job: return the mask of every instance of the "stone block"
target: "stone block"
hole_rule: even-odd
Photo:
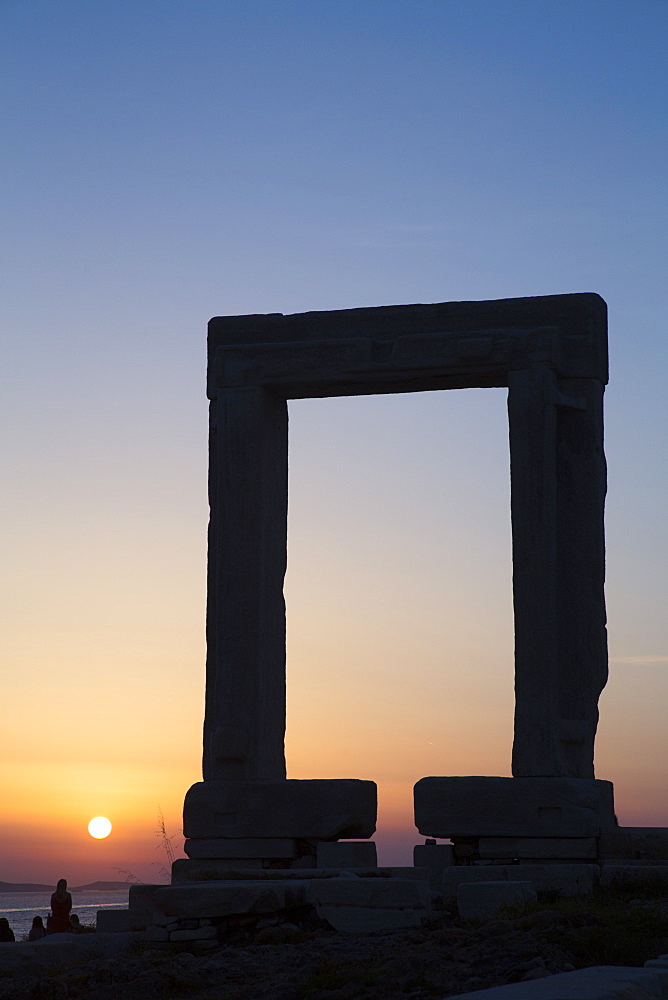
[[[34,981],[36,976],[52,977],[55,972],[73,966],[83,967],[93,959],[111,958],[116,962],[122,962],[125,956],[136,954],[142,943],[143,935],[138,933],[114,933],[86,934],[56,933],[34,942],[12,942],[0,944],[0,981],[7,997],[17,996],[16,991],[10,990],[11,984],[4,977],[9,976],[25,976]]]
[[[377,866],[377,858],[376,843],[368,841],[346,841],[342,842],[321,842],[317,844],[316,867],[320,869],[335,868],[372,868]]]
[[[600,870],[597,864],[576,863],[570,864],[527,864],[508,866],[506,870],[506,878],[511,879],[528,880],[533,882],[538,891],[556,892],[561,896],[579,896],[590,895],[600,884]]]
[[[146,930],[145,937],[147,941],[162,942],[169,941],[170,933],[165,926],[149,925]]]
[[[153,901],[155,891],[164,888],[164,884],[137,884],[130,885],[128,894],[131,926],[135,930],[145,929],[149,924],[154,923],[153,916],[155,908]]]
[[[557,892],[560,896],[578,896],[589,895],[600,883],[599,865],[591,865],[584,863],[566,864],[473,865],[469,866],[459,866],[443,869],[440,886],[440,890],[447,901],[456,898],[458,886],[463,883],[491,881],[531,881],[538,892],[545,891]]]
[[[355,933],[367,933],[394,930],[420,925],[422,918],[429,914],[431,907],[431,894],[427,882],[413,879],[374,878],[343,877],[308,881],[305,890],[305,901],[314,907],[319,917],[326,920],[337,931]]]
[[[478,853],[482,859],[562,859],[578,859],[595,861],[597,857],[597,838],[538,838],[480,837],[478,847]]]
[[[601,829],[614,823],[613,789],[611,783],[594,779],[521,777],[517,778],[473,776],[469,777],[426,777],[417,782],[414,791],[416,825],[423,836],[443,838],[458,837],[560,837],[589,838],[599,836]]]
[[[215,926],[206,926],[192,929],[182,929],[170,932],[169,940],[173,942],[185,941],[210,940],[217,938],[217,930]]]
[[[316,867],[317,858],[315,853],[310,853],[305,855],[301,855],[289,862],[289,869],[300,870],[307,869],[314,870]]]
[[[514,983],[499,987],[455,995],[449,1000],[660,1000],[668,995],[668,977],[660,969],[614,966],[597,966],[554,975],[531,981]]]
[[[338,906],[377,907],[383,909],[400,908],[428,910],[432,904],[429,888],[426,882],[406,879],[380,878],[351,878],[341,877],[309,881],[306,890],[306,901],[315,906]]]
[[[668,861],[668,828],[660,827],[618,827],[611,830],[604,831],[600,839],[599,846],[600,858],[621,860]]]
[[[377,872],[368,874],[378,874],[382,877],[387,877],[408,879],[422,881],[427,880],[429,873],[426,867],[422,866],[392,866],[379,868]],[[365,873],[358,870],[355,874],[361,875]]]
[[[377,790],[374,782],[355,779],[319,779],[309,780],[287,779],[271,781],[254,780],[197,782],[186,794],[184,806],[184,834],[186,838],[275,838],[328,839],[370,837],[375,831],[377,807]]]
[[[668,969],[668,954],[664,954],[653,960],[649,960],[644,963],[644,968],[651,968]]]
[[[627,887],[640,891],[647,889],[659,889],[668,896],[668,865],[652,865],[648,864],[634,865],[614,864],[604,863],[601,868],[601,886],[606,887]]]
[[[264,861],[260,858],[250,858],[244,859],[229,858],[225,859],[177,859],[172,866],[172,884],[225,879],[232,873],[237,873],[241,871],[262,871],[264,867]]]
[[[423,867],[431,870],[444,868],[454,865],[454,859],[453,846],[450,844],[424,844],[413,847],[413,858],[415,867]]]
[[[470,920],[488,920],[493,919],[501,908],[508,906],[516,906],[535,901],[537,897],[537,893],[532,883],[527,881],[513,881],[503,880],[497,881],[462,883],[457,888],[457,906],[460,918]]]
[[[60,935],[53,935],[36,942],[4,942],[0,944],[0,974],[4,986],[7,982],[6,977],[14,976],[31,977],[74,964],[77,958],[77,950],[73,939],[74,935]],[[55,937],[59,938],[58,942],[48,940]]]
[[[96,932],[99,933],[109,932],[116,933],[129,931],[133,928],[131,922],[131,914],[129,909],[103,909],[96,912]]]
[[[225,881],[231,878],[237,879],[279,881],[283,882],[330,877],[333,871],[348,871],[359,877],[388,877],[415,880],[423,880],[427,878],[426,869],[412,866],[393,866],[335,869],[258,867],[254,868],[236,868],[227,862],[216,859],[199,861],[188,859],[178,859],[172,866],[172,884],[186,885],[195,882]]]
[[[425,909],[413,909],[375,908],[355,906],[319,906],[315,908],[319,917],[327,921],[333,929],[339,932],[355,933],[360,934],[399,930],[412,927],[420,926],[423,918],[427,915]]]
[[[463,866],[459,865],[442,869],[440,873],[440,880],[432,883],[433,887],[442,893],[444,899],[449,902],[456,900],[458,885],[467,883],[506,880],[507,866],[497,865],[473,866]]]
[[[295,839],[257,838],[233,839],[229,838],[204,838],[196,839],[190,838],[185,841],[184,850],[190,859],[291,859],[297,857]]]
[[[267,882],[230,881],[166,886],[160,888],[154,895],[154,907],[164,915],[182,918],[207,918],[254,913],[273,913],[285,908],[285,890],[281,886]]]

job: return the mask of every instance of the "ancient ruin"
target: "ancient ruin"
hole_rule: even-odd
[[[457,303],[213,319],[209,328],[208,394],[211,401],[208,651],[204,760],[204,781],[285,778],[285,616],[282,587],[286,564],[287,475],[287,399],[298,398],[494,386],[508,386],[512,515],[515,634],[516,706],[513,775],[592,778],[598,698],[608,676],[604,596],[604,503],[606,484],[601,400],[608,375],[606,306],[597,295],[570,295],[476,303]]]
[[[624,859],[651,866],[668,855],[668,830],[619,829],[615,818],[612,783],[593,777],[598,698],[607,678],[603,519],[606,484],[602,405],[607,376],[607,306],[597,294],[575,294],[518,299],[215,318],[209,324],[210,480],[206,698],[202,779],[187,792],[184,808],[185,859],[174,862],[171,887],[134,887],[130,906],[140,913],[144,895],[151,898],[154,941],[177,941],[183,933],[214,936],[212,920],[307,906],[336,929],[373,930],[417,924],[430,908],[429,888],[466,905],[490,905],[545,889],[580,894],[628,869]],[[510,447],[516,698],[512,776],[428,776],[415,785],[415,824],[427,842],[415,847],[413,867],[377,869],[375,850],[376,788],[373,780],[287,780],[285,764],[285,610],[283,594],[287,538],[287,400],[294,398],[507,386]],[[489,882],[489,890],[467,891],[468,883]]]
[[[374,788],[369,782],[355,786],[333,782],[286,782],[285,775],[285,611],[283,595],[287,539],[287,400],[297,398],[507,385],[510,441],[516,655],[516,703],[513,773],[516,777],[592,779],[598,697],[608,675],[605,620],[603,511],[605,492],[602,399],[607,376],[606,306],[597,295],[571,295],[485,302],[387,307],[307,314],[227,317],[210,321],[208,391],[210,401],[210,520],[207,635],[208,649],[203,781],[189,793],[185,813],[187,850],[201,856],[203,838],[220,859],[239,837],[312,840],[371,835]],[[319,796],[331,806],[338,796],[347,809],[326,829],[314,818],[324,816]],[[302,810],[301,828],[288,828],[277,818],[286,811],[294,817]],[[258,806],[241,805],[250,793]]]

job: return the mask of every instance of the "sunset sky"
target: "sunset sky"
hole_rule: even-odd
[[[601,703],[596,775],[615,781],[617,814],[624,825],[668,825],[667,403],[668,339],[666,335],[668,3],[653,0],[1,0],[0,13],[3,273],[0,460],[2,467],[0,881],[83,881],[134,876],[152,882],[166,860],[156,833],[159,808],[178,849],[183,794],[199,778],[204,688],[207,403],[205,393],[206,323],[210,316],[596,291],[609,303],[611,380],[606,396],[608,600],[611,672]],[[425,775],[510,774],[513,702],[509,465],[504,390],[467,390],[290,403],[287,750],[289,777],[367,777],[378,781],[380,861],[411,864],[413,783]],[[109,839],[93,841],[85,827],[98,814],[115,824]]]

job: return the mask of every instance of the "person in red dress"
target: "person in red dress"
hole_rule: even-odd
[[[51,897],[51,903],[52,919],[50,922],[50,933],[58,933],[69,931],[70,916],[70,912],[72,908],[72,899],[71,895],[67,890],[67,882],[64,878],[57,882],[56,890]]]

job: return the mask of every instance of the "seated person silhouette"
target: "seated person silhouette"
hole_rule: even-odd
[[[9,924],[8,920],[4,917],[0,917],[0,942],[15,942],[15,936]]]
[[[35,941],[45,937],[47,932],[42,920],[41,916],[36,915],[33,919],[32,926],[28,936],[28,941]]]

